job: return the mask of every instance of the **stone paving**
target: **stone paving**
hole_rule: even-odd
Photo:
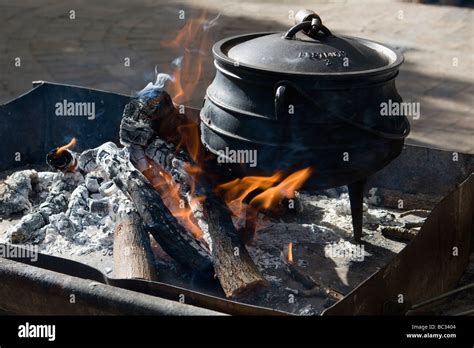
[[[158,71],[170,72],[171,61],[181,54],[179,50],[164,47],[162,40],[172,39],[188,19],[195,18],[206,9],[206,18],[215,18],[219,13],[204,60],[203,72],[198,82],[196,92],[187,98],[186,103],[199,108],[206,88],[214,74],[210,44],[220,38],[250,32],[287,29],[292,23],[291,14],[302,8],[315,9],[321,16],[326,26],[335,32],[376,40],[396,47],[404,52],[405,61],[397,81],[398,90],[406,101],[421,102],[421,118],[411,121],[413,130],[408,142],[451,150],[474,153],[473,81],[474,77],[474,10],[447,6],[434,6],[392,1],[279,1],[275,0],[251,1],[208,0],[204,1],[113,0],[109,1],[13,0],[0,0],[0,103],[4,103],[30,89],[32,80],[41,80],[78,85],[129,94],[140,89],[154,78],[155,65]],[[124,64],[126,57],[130,58],[130,67]]]

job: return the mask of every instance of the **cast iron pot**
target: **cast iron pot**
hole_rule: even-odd
[[[287,32],[246,34],[221,40],[213,46],[216,70],[215,78],[207,90],[205,101],[201,113],[201,125],[202,141],[211,152],[223,156],[231,150],[257,150],[257,166],[241,165],[236,171],[237,175],[260,174],[268,175],[278,170],[290,171],[309,166],[314,167],[314,173],[305,188],[324,188],[345,185],[362,180],[383,167],[400,154],[404,140],[409,132],[409,124],[405,116],[381,116],[381,102],[402,102],[395,86],[395,78],[403,61],[401,54],[381,44],[364,39],[333,35],[322,23],[320,17],[311,11],[303,10],[296,15],[297,24]]]

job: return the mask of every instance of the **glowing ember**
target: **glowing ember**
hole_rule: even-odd
[[[63,153],[64,151],[73,147],[77,144],[77,142],[76,138],[72,138],[70,142],[67,144],[60,147],[56,150],[55,155],[59,155]]]
[[[289,242],[288,247],[287,261],[290,263],[293,263],[293,243],[291,242]]]

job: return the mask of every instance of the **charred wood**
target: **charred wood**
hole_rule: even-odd
[[[159,194],[147,180],[130,162],[125,149],[119,150],[115,144],[109,142],[97,148],[84,153],[85,158],[78,164],[87,163],[88,168],[93,168],[92,162],[87,158],[96,157],[95,164],[103,169],[115,184],[119,188],[133,201],[146,228],[153,236],[163,249],[168,254],[181,264],[202,272],[209,270],[211,263],[210,257],[206,251],[178,222],[165,205]]]
[[[418,230],[397,226],[382,226],[381,228],[381,232],[385,237],[389,239],[393,239],[399,241],[410,241],[414,239],[418,233]]]
[[[177,153],[174,146],[156,138],[145,151],[146,156],[150,158],[164,170],[170,174],[175,183],[179,185],[182,197],[186,199],[196,218],[200,227],[209,234],[214,268],[221,285],[227,297],[232,297],[240,295],[252,289],[262,287],[266,283],[247,251],[240,235],[236,230],[231,217],[231,212],[227,209],[226,205],[212,190],[209,184],[202,178],[196,180],[186,171],[186,167],[192,165],[190,160],[183,151]],[[194,195],[202,195],[203,200],[196,200]],[[193,185],[194,191],[190,189]]]

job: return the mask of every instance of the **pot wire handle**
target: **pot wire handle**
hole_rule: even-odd
[[[331,36],[332,34],[328,28],[323,25],[320,17],[316,13],[312,12],[310,14],[303,18],[301,22],[298,23],[292,27],[287,31],[283,37],[285,39],[290,39],[288,40],[294,39],[297,32],[302,31],[308,36],[314,39],[318,39],[321,32],[325,36]],[[297,18],[299,15],[297,13]]]
[[[402,134],[394,133],[390,133],[371,128],[358,123],[336,114],[332,112],[328,111],[327,114],[340,120],[341,121],[354,127],[367,132],[383,138],[393,140],[400,140],[406,138],[409,134],[411,130],[410,124],[406,116],[403,116],[404,126],[404,130]],[[308,94],[298,86],[290,81],[284,80],[279,81],[278,85],[283,85],[288,86],[292,88],[318,109],[320,109],[320,107],[316,101]]]

